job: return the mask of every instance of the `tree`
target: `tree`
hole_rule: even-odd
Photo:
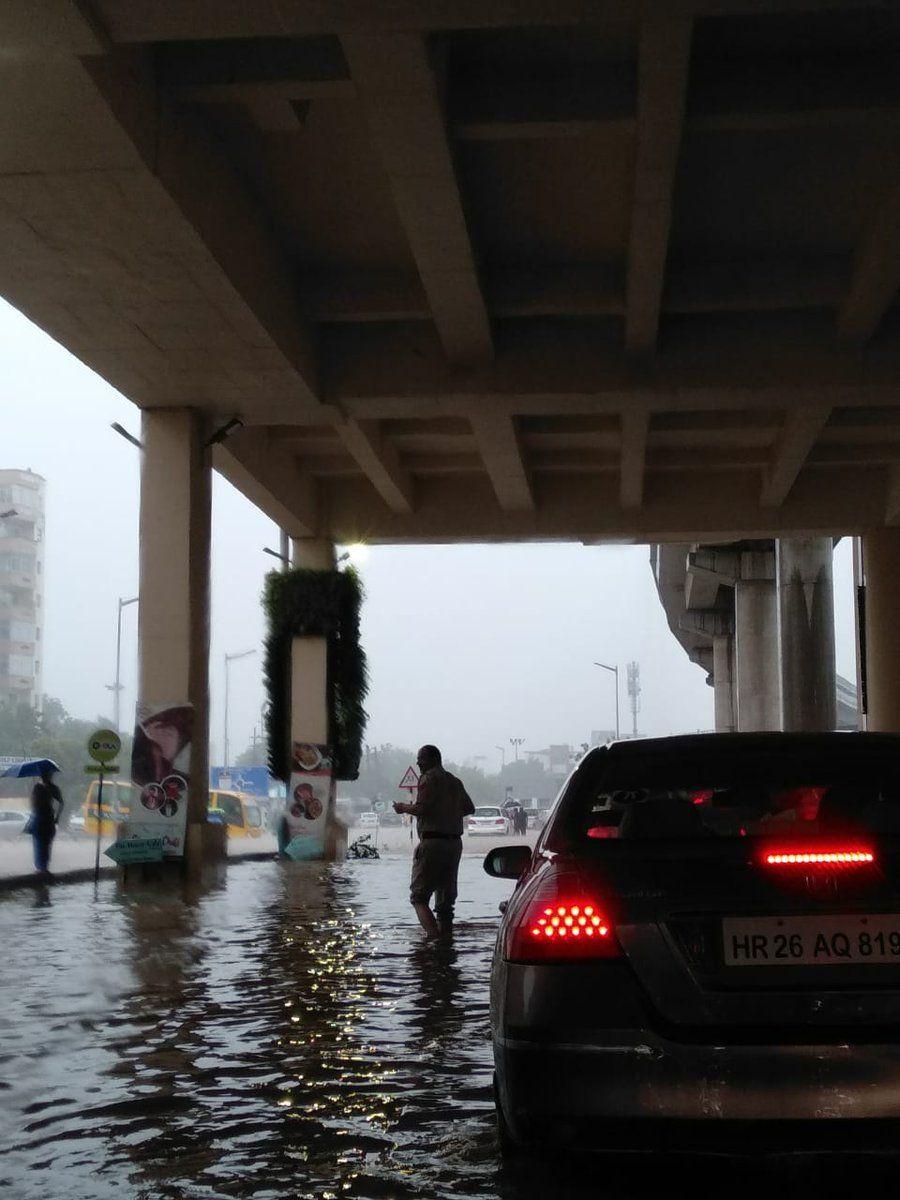
[[[45,697],[41,711],[26,705],[0,704],[0,754],[25,758],[50,758],[60,766],[59,784],[66,800],[64,820],[82,804],[90,781],[84,770],[88,758],[86,746],[90,734],[99,726],[111,724],[104,717],[93,721],[73,718],[57,698]],[[30,780],[3,780],[2,785],[5,795],[24,800],[29,796],[32,784]],[[122,748],[118,759],[125,779],[130,776],[131,736],[122,737]]]

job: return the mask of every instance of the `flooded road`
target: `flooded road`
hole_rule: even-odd
[[[221,886],[192,897],[122,896],[112,884],[64,886],[0,898],[0,935],[5,953],[0,998],[0,1193],[6,1200],[131,1198],[304,1197],[454,1197],[657,1196],[661,1190],[707,1195],[726,1185],[732,1196],[788,1188],[796,1195],[839,1194],[863,1182],[855,1166],[841,1184],[841,1172],[809,1162],[732,1169],[715,1162],[666,1168],[652,1160],[585,1163],[501,1164],[493,1126],[487,983],[499,902],[511,886],[484,876],[479,854],[462,860],[458,932],[451,947],[426,946],[415,931],[406,899],[409,862],[405,857],[335,865],[251,863],[231,867]],[[866,1167],[871,1186],[896,1177],[891,1164]]]

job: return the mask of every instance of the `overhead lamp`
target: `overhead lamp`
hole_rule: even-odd
[[[236,430],[244,427],[244,421],[238,417],[233,417],[215,431],[207,440],[204,444],[204,449],[223,442]]]
[[[143,449],[143,443],[136,437],[127,430],[118,422],[113,422],[110,427],[137,448]]]

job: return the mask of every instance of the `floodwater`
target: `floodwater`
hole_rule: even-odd
[[[428,946],[419,939],[406,900],[408,858],[334,865],[257,863],[232,866],[217,886],[192,896],[121,895],[112,883],[64,886],[0,898],[3,969],[0,987],[0,1194],[7,1200],[278,1198],[497,1197],[542,1200],[555,1197],[751,1194],[835,1195],[892,1184],[897,1172],[879,1166],[876,1176],[824,1171],[811,1162],[770,1168],[679,1161],[676,1167],[641,1159],[501,1163],[493,1125],[487,983],[499,904],[511,885],[486,878],[475,856],[463,858],[457,932],[452,946]]]

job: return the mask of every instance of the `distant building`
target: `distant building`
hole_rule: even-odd
[[[38,707],[42,696],[44,622],[44,536],[45,480],[29,470],[0,470],[0,703],[13,702]]]
[[[572,747],[567,745],[551,745],[547,749],[538,751],[525,751],[526,757],[529,761],[537,762],[548,772],[552,775],[564,778],[569,772],[578,755]]]

